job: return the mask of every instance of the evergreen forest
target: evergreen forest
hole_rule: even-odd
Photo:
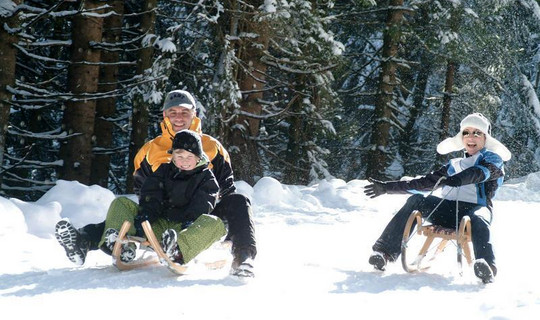
[[[384,180],[427,174],[458,154],[437,155],[436,144],[458,132],[461,119],[472,112],[480,112],[492,121],[492,135],[509,148],[513,158],[506,163],[506,179],[522,177],[540,169],[540,0],[81,0],[0,0],[0,195],[36,201],[60,179],[103,186],[118,194],[132,193],[133,156],[144,143],[160,134],[161,109],[166,92],[177,89],[188,90],[195,97],[204,132],[217,138],[229,151],[236,179],[254,185],[261,177],[271,176],[286,184],[307,185],[320,179],[337,178],[346,180],[374,178]]]

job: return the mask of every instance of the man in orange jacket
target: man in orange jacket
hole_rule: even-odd
[[[169,162],[171,156],[168,152],[172,147],[172,142],[176,132],[186,129],[194,131],[201,135],[203,150],[210,160],[209,167],[214,174],[219,185],[219,200],[212,214],[221,218],[228,225],[228,233],[227,238],[232,241],[233,260],[231,273],[240,276],[253,276],[253,260],[257,254],[254,226],[251,216],[251,205],[249,199],[243,195],[236,193],[236,189],[229,154],[218,140],[201,132],[201,120],[196,115],[196,103],[191,94],[182,90],[174,90],[167,94],[163,107],[163,120],[161,126],[162,134],[145,144],[138,152],[134,160],[134,192],[138,195],[144,181],[151,174],[162,164]],[[72,262],[80,265],[84,264],[88,250],[96,250],[104,230],[104,222],[97,224],[89,224],[78,230],[67,220],[62,220],[56,224],[56,237],[65,250],[68,257]]]

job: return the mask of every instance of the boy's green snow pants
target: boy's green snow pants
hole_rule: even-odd
[[[168,229],[175,229],[178,235],[178,245],[183,257],[184,263],[187,263],[203,251],[209,248],[212,244],[220,239],[227,233],[224,224],[220,218],[212,215],[203,214],[199,217],[188,227],[182,230],[180,222],[171,222],[165,219],[158,219],[151,224],[157,239],[161,241],[163,232]],[[110,228],[119,230],[125,220],[129,221],[131,225],[128,235],[135,235],[134,219],[137,215],[138,211],[138,205],[133,201],[125,197],[117,197],[111,204],[108,211],[105,223],[105,232]],[[99,247],[104,244],[105,238],[103,234]]]

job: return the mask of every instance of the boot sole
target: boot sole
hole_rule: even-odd
[[[55,236],[59,244],[65,249],[68,259],[79,266],[84,264],[85,259],[85,255],[80,248],[77,247],[77,231],[70,222],[64,220],[57,222],[55,229]]]
[[[369,259],[369,264],[373,265],[375,269],[382,271],[385,271],[386,262],[382,256],[376,255],[371,255]]]
[[[493,273],[491,269],[487,263],[478,262],[474,264],[474,272],[477,277],[481,279],[484,284],[485,284],[493,282]]]

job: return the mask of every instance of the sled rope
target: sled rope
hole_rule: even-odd
[[[426,218],[422,218],[422,221],[427,221],[435,211],[441,205],[443,201],[447,196],[449,192],[447,194],[443,196],[439,202],[435,207],[428,215]],[[445,179],[447,178],[443,176],[444,177],[439,178],[438,180],[430,192],[427,196],[431,196],[435,190],[439,187],[440,182]],[[413,232],[411,235],[404,244],[401,244],[406,246],[411,239],[415,236],[417,232]],[[420,228],[424,226],[423,222]],[[415,227],[418,229],[420,227]]]
[[[426,218],[422,218],[422,221],[428,221],[431,216],[438,208],[447,197],[451,191],[449,191],[443,195],[438,203],[431,211]],[[456,199],[456,227],[455,231],[457,236],[459,230],[459,201]],[[438,188],[441,182],[447,178],[443,176],[443,177],[439,178],[434,186],[430,192],[427,196],[432,195],[434,191]],[[405,247],[411,239],[415,236],[417,232],[412,232],[410,236],[406,242],[402,243]],[[462,255],[461,248],[454,241],[450,241],[458,248],[458,254]],[[457,193],[456,198],[459,194],[459,187],[454,187],[457,188]],[[419,227],[424,227],[424,223]],[[416,228],[418,229],[418,225]]]

